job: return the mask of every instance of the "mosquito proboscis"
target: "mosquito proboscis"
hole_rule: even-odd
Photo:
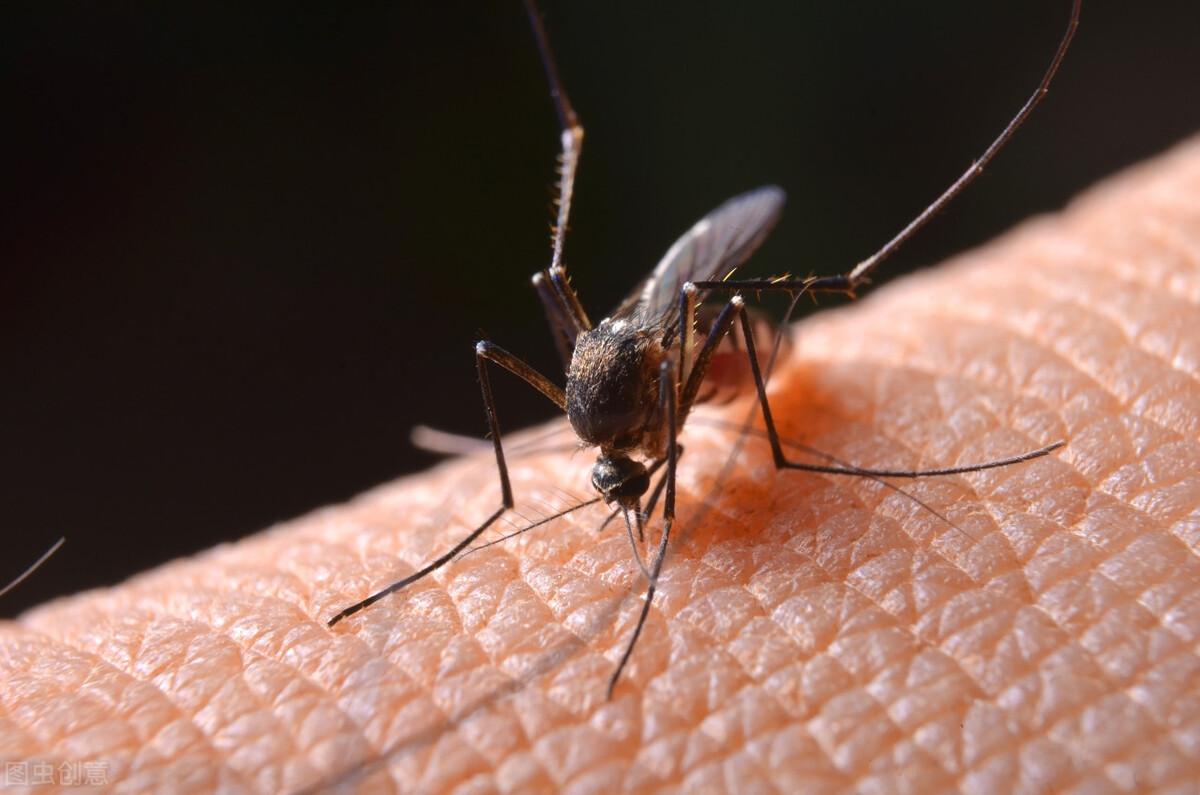
[[[916,471],[878,469],[805,463],[788,459],[767,397],[764,374],[741,293],[784,292],[794,298],[822,293],[856,294],[874,271],[976,178],[1044,98],[1078,27],[1081,0],[1072,0],[1068,25],[1037,88],[981,156],[923,211],[875,253],[844,274],[797,279],[789,276],[750,280],[734,280],[729,276],[749,258],[778,220],[784,200],[783,190],[767,186],[732,198],[701,219],[674,244],[650,274],[612,314],[593,324],[569,281],[562,257],[584,132],[559,75],[542,19],[534,0],[524,2],[548,80],[561,131],[561,172],[550,265],[533,276],[533,285],[545,311],[565,371],[565,389],[490,340],[476,345],[476,366],[501,488],[501,505],[453,547],[418,570],[337,613],[328,621],[329,627],[439,569],[462,553],[515,505],[489,375],[489,362],[519,377],[563,411],[580,442],[600,450],[590,478],[601,500],[622,514],[647,587],[637,623],[607,686],[610,699],[642,631],[654,598],[675,519],[677,467],[682,451],[677,438],[693,407],[707,397],[701,390],[717,349],[739,330],[776,468],[872,478],[909,478],[967,473],[1017,464],[1050,454],[1065,444],[1062,440],[1012,457],[977,464]],[[650,563],[643,562],[632,536],[653,513],[661,496],[662,532]],[[704,295],[721,292],[732,295],[711,321],[697,314]]]

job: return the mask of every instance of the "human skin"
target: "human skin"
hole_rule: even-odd
[[[924,468],[988,461],[1066,439],[1066,447],[1037,461],[961,476],[895,481],[909,496],[867,479],[774,470],[766,443],[718,425],[747,417],[749,398],[698,413],[686,426],[679,472],[679,516],[649,623],[610,702],[604,691],[640,608],[645,587],[619,523],[596,535],[606,511],[596,505],[470,556],[330,629],[325,622],[340,609],[433,558],[494,510],[500,498],[493,460],[487,450],[116,586],[52,602],[0,626],[0,759],[99,762],[114,791],[617,792],[1195,792],[1200,778],[1200,140],[1093,189],[1060,215],[1035,220],[980,250],[801,324],[770,388],[782,435],[861,466]],[[588,495],[589,453],[553,451],[515,455],[509,462],[520,515],[536,519]]]

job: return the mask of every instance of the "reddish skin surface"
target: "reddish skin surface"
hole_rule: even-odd
[[[629,634],[644,589],[618,526],[596,536],[597,507],[467,558],[329,631],[323,622],[337,610],[429,559],[496,507],[498,488],[488,454],[457,461],[190,560],[177,561],[114,588],[54,602],[0,627],[0,759],[101,761],[111,784],[123,790],[274,792],[313,789],[425,792],[801,791],[1028,792],[1194,791],[1200,772],[1200,144],[1195,141],[1086,195],[1061,216],[1034,221],[978,252],[800,326],[792,354],[773,382],[774,409],[786,434],[860,465],[925,467],[984,461],[1066,438],[1069,446],[1048,458],[1000,470],[901,484],[960,528],[872,481],[773,471],[766,445],[753,439],[720,477],[733,437],[698,420],[688,424],[680,476],[680,523],[649,625],[612,702],[604,700],[605,683]],[[551,484],[588,497],[589,455],[548,454],[515,459],[512,478],[522,513],[537,516],[567,501]],[[715,412],[736,422],[746,415],[744,399]]]

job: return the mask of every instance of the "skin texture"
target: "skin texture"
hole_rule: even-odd
[[[861,466],[930,467],[986,461],[1066,438],[1069,446],[1048,458],[1000,470],[898,483],[929,508],[872,480],[774,471],[766,443],[751,437],[731,459],[737,436],[713,421],[742,421],[751,405],[745,399],[695,415],[683,435],[678,525],[649,624],[611,703],[604,686],[630,632],[644,588],[620,524],[595,535],[605,512],[597,505],[469,557],[329,630],[323,622],[339,609],[432,558],[496,508],[499,489],[486,451],[116,586],[48,604],[0,627],[0,759],[103,761],[111,787],[124,791],[576,792],[1175,792],[1194,791],[1200,773],[1200,141],[1194,141],[1085,195],[1060,216],[1033,220],[988,247],[801,325],[770,389],[783,434]],[[520,513],[535,519],[587,495],[592,454],[555,452],[514,456],[510,464]]]

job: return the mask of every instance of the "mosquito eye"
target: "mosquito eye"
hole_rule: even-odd
[[[625,499],[635,499],[643,495],[649,489],[649,475],[643,468],[641,472],[635,473],[620,483],[621,484],[610,493],[615,497]]]

